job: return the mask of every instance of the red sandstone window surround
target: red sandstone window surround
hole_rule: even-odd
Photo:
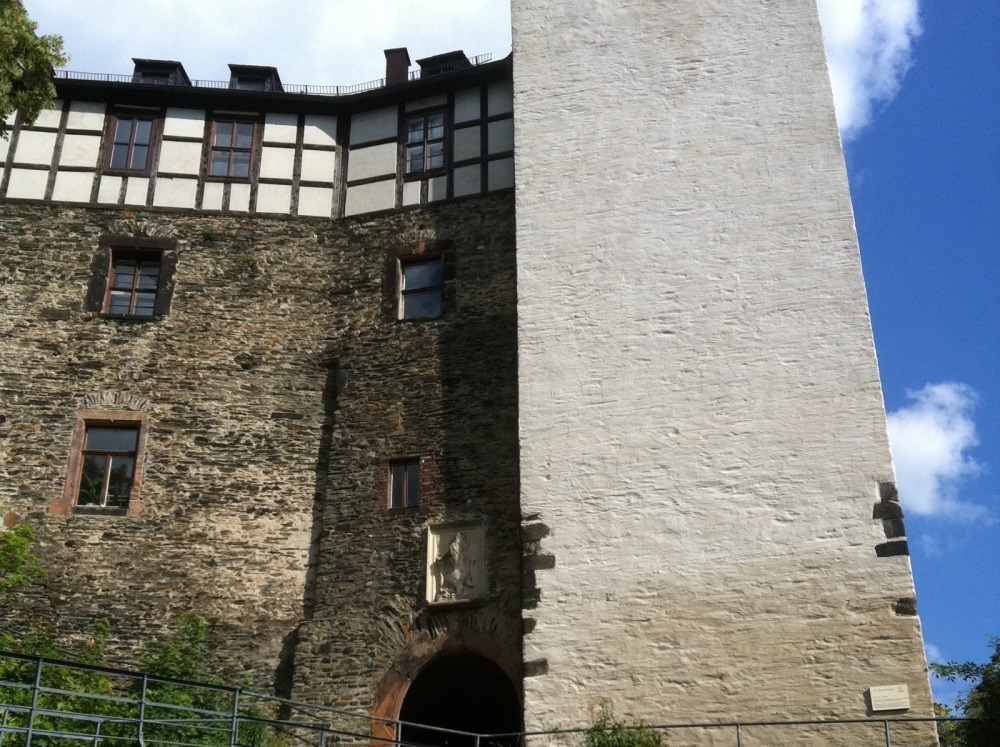
[[[49,512],[54,515],[66,515],[70,513],[95,513],[111,515],[138,515],[141,511],[140,492],[145,444],[148,430],[148,416],[144,412],[121,411],[85,411],[80,413],[74,427],[68,464],[66,485],[62,497],[50,503]]]

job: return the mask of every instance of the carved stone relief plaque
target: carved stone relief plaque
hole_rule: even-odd
[[[431,604],[445,604],[471,601],[483,597],[487,591],[484,534],[482,524],[448,524],[428,527],[426,588],[427,592],[427,602]]]

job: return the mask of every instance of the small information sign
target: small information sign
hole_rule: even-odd
[[[868,688],[869,699],[872,711],[877,712],[906,710],[910,708],[907,685],[888,685]]]

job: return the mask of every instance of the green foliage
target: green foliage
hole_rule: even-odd
[[[78,734],[97,745],[112,747],[139,742],[138,721],[141,709],[144,722],[142,741],[147,745],[193,745],[199,747],[228,747],[234,742],[243,747],[286,747],[284,734],[267,723],[277,718],[278,704],[253,699],[225,685],[222,678],[211,670],[212,647],[208,622],[195,612],[178,616],[174,633],[165,640],[146,643],[137,657],[147,676],[121,675],[108,670],[47,663],[39,671],[34,660],[0,659],[0,682],[0,704],[6,707],[8,727],[26,728],[35,679],[41,673],[32,747],[64,747],[76,740],[46,735],[45,731]],[[20,653],[64,660],[67,655],[52,627],[39,626],[28,632],[16,647]],[[89,639],[70,655],[85,665],[98,666],[103,663],[111,629],[106,620],[96,624]],[[24,747],[24,733],[5,734],[3,747]],[[233,711],[240,715],[233,735]],[[198,680],[198,684],[174,680]]]
[[[40,565],[30,549],[35,537],[33,529],[28,524],[20,524],[12,528],[0,532],[0,601],[42,573]]]
[[[968,721],[950,723],[944,730],[947,736],[941,738],[943,747],[995,747],[1000,744],[1000,638],[991,637],[992,654],[989,662],[982,664],[971,662],[951,662],[944,664],[931,664],[930,668],[935,675],[951,681],[961,680],[971,683],[969,691],[957,700],[957,705],[960,712]]]
[[[141,650],[138,657],[142,669],[159,676],[191,680],[210,681],[214,684],[221,684],[220,678],[211,675],[207,672],[210,650],[208,635],[208,624],[204,617],[191,612],[180,614],[176,620],[177,627],[172,639],[164,641],[149,641]]]
[[[5,118],[17,110],[26,121],[33,122],[43,108],[52,104],[56,94],[52,80],[53,68],[66,64],[67,58],[63,53],[62,38],[52,35],[39,37],[35,34],[37,26],[28,16],[21,0],[0,0],[0,137],[7,137]]]
[[[961,723],[953,721],[941,720],[937,722],[937,728],[940,747],[962,747],[963,744],[960,732]],[[952,709],[945,705],[938,703],[934,703],[934,714],[937,719],[949,719],[957,716]]]
[[[0,717],[11,728],[26,728],[37,676],[41,677],[33,729],[32,747],[64,747],[74,741],[47,735],[44,731],[81,734],[95,745],[115,746],[139,742],[138,721],[141,709],[145,721],[141,740],[148,744],[181,744],[205,747],[228,747],[234,738],[242,747],[285,747],[283,735],[267,724],[277,717],[277,704],[241,699],[239,692],[225,686],[222,676],[211,666],[214,648],[207,619],[193,612],[177,616],[174,633],[163,640],[146,642],[136,656],[146,679],[94,668],[103,665],[112,629],[106,620],[97,623],[84,643],[72,645],[61,639],[53,625],[36,624],[17,638],[0,630],[0,648],[34,657],[60,660],[73,659],[85,666],[46,663],[39,671],[37,661],[0,658],[0,682],[0,712]],[[0,603],[42,572],[32,549],[34,531],[24,524],[0,533]],[[3,734],[3,747],[24,747],[24,733]],[[240,715],[233,735],[233,711]]]
[[[661,734],[644,725],[630,725],[620,720],[616,719],[610,709],[603,707],[593,724],[585,733],[583,747],[660,747],[663,743]]]

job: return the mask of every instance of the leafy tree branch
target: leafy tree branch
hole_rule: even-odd
[[[52,79],[54,68],[64,65],[68,59],[63,52],[63,43],[61,37],[54,35],[38,36],[36,32],[37,26],[28,16],[21,0],[0,0],[0,137],[6,138],[8,134],[7,118],[16,110],[27,123],[34,122],[41,110],[51,105],[56,93]]]

